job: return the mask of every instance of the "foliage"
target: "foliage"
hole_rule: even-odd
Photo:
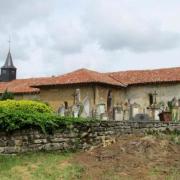
[[[77,123],[87,123],[93,120],[89,119],[78,118],[68,117],[61,117],[55,114],[51,108],[45,104],[40,102],[35,101],[19,100],[21,101],[11,100],[7,100],[5,101],[0,101],[0,130],[7,131],[12,131],[20,129],[33,128],[37,128],[41,129],[44,133],[47,132],[51,132],[61,126],[65,126],[68,127],[72,124]]]
[[[7,100],[5,101],[0,101],[0,112],[3,111],[20,111],[26,113],[37,113],[35,112],[44,113],[53,113],[53,112],[52,108],[48,106],[44,103],[36,101],[24,100],[18,100],[20,101],[14,100]]]
[[[172,112],[173,106],[173,105],[172,101],[168,101],[168,107],[170,111],[171,112]]]
[[[0,99],[2,100],[13,99],[14,99],[14,94],[10,92],[7,91],[7,88],[2,95]]]

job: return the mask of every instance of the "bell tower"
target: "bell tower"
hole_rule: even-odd
[[[16,79],[16,67],[14,66],[10,50],[10,40],[9,42],[9,50],[5,63],[1,68],[1,76],[0,78],[1,82],[6,82],[11,81]]]

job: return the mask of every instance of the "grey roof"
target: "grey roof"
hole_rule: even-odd
[[[13,62],[10,50],[9,50],[5,63],[3,67],[1,68],[16,68],[13,63]]]

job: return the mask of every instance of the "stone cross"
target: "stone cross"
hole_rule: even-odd
[[[11,40],[9,35],[9,40],[8,41],[9,45],[9,49],[10,51]]]
[[[154,104],[157,104],[157,95],[158,95],[156,91],[155,90],[153,94],[154,98]]]

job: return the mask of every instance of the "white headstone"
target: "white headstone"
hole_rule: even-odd
[[[65,108],[66,107],[62,106],[58,109],[58,114],[62,117],[66,116],[65,115]]]
[[[84,117],[90,117],[90,103],[89,98],[87,95],[83,100],[82,102],[83,106],[83,111],[81,116]]]
[[[74,105],[72,110],[73,112],[74,117],[77,118],[79,114],[80,107],[76,105]]]

